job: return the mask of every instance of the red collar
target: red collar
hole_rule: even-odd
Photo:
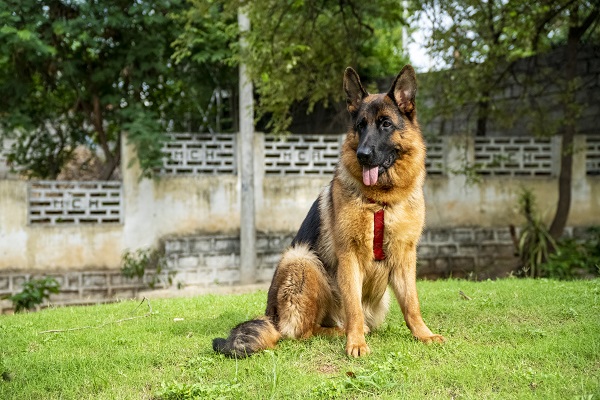
[[[384,230],[385,225],[384,222],[384,210],[387,204],[378,202],[368,198],[367,200],[371,203],[379,204],[383,208],[374,213],[374,230],[373,247],[374,259],[377,261],[385,260],[386,256],[383,248]]]

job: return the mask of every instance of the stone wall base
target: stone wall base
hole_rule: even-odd
[[[471,227],[431,229],[425,231],[418,248],[418,277],[424,279],[459,278],[480,280],[505,277],[517,271],[519,263],[508,227],[489,228]],[[171,284],[175,287],[195,286],[200,287],[234,286],[240,283],[240,242],[237,236],[216,235],[164,238],[164,254],[167,264],[155,287],[163,289],[169,287],[168,272],[174,273]],[[92,304],[134,298],[141,291],[147,290],[155,271],[147,271],[143,279],[128,279],[122,276],[119,270],[112,270],[54,271],[46,274],[39,272],[7,271],[0,272],[0,297],[21,292],[23,283],[30,279],[46,276],[55,278],[60,284],[61,290],[59,294],[50,296],[50,302],[42,306]],[[294,234],[290,233],[258,234],[257,239],[257,283],[270,281],[283,250],[291,244]],[[579,237],[584,236],[585,228],[569,228],[565,235]],[[0,299],[0,311],[4,312],[12,308],[12,302]]]

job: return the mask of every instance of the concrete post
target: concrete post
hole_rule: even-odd
[[[467,180],[467,176],[465,168],[468,165],[473,167],[475,158],[474,153],[474,140],[472,136],[468,134],[464,134],[460,135],[446,135],[442,137],[443,143],[443,148],[445,149],[444,160],[445,173],[448,179],[456,181],[456,186],[465,186]]]
[[[241,191],[240,252],[240,284],[248,284],[255,282],[256,276],[256,242],[254,188],[254,170],[253,149],[254,135],[253,86],[248,76],[245,63],[241,63],[239,67],[239,116],[241,159],[239,166],[239,176],[241,180]],[[250,30],[250,21],[246,12],[241,8],[238,12],[238,23],[241,35],[240,44],[242,54],[248,46],[244,34]]]
[[[587,177],[586,156],[587,147],[586,142],[586,135],[575,135],[573,145],[573,163],[572,178],[573,188],[585,182]]]

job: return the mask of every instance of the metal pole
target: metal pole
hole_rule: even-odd
[[[240,153],[239,174],[241,181],[241,210],[240,233],[240,284],[250,284],[255,282],[256,272],[256,239],[254,193],[254,162],[253,157],[254,127],[253,96],[253,86],[247,74],[246,65],[242,62],[239,67],[239,103]],[[250,21],[246,12],[241,8],[238,12],[238,23],[240,31],[240,46],[242,54],[247,47],[247,43],[244,34],[250,30]]]

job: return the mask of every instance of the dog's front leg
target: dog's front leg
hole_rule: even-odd
[[[345,327],[347,339],[346,346],[346,353],[350,356],[356,357],[363,356],[371,352],[365,340],[364,321],[364,315],[362,307],[362,283],[363,279],[357,258],[352,252],[346,252],[338,257],[339,261],[338,265],[337,278],[345,313]]]
[[[404,316],[405,321],[408,327],[411,331],[414,337],[425,343],[432,342],[445,342],[444,336],[432,333],[423,320],[420,309],[416,285],[416,246],[406,246],[401,253],[403,258],[399,262],[391,271],[390,284],[396,296]]]

